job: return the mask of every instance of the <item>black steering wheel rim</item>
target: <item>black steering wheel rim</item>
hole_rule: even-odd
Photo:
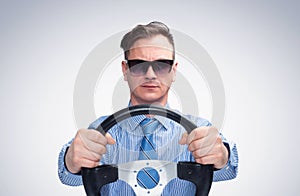
[[[172,110],[155,105],[136,105],[125,108],[107,117],[96,129],[97,130],[104,135],[115,125],[119,122],[128,118],[139,115],[156,115],[165,117],[175,121],[185,128],[188,133],[189,133],[194,129],[198,127],[195,124],[180,114]],[[213,165],[203,165],[198,163],[190,162],[178,162],[177,169],[178,174],[178,178],[190,181],[194,183],[197,187],[196,194],[198,196],[207,196],[210,190],[212,182],[213,174]],[[117,165],[101,165],[94,168],[82,168],[81,172],[84,186],[86,192],[88,196],[92,196],[99,195],[102,186],[109,183],[114,182],[118,179],[118,172]]]
[[[173,120],[178,123],[182,125],[189,134],[193,129],[197,128],[197,125],[196,125],[192,122],[178,113],[169,109],[154,105],[142,104],[144,105],[129,106],[131,107],[125,108],[109,116],[95,129],[99,131],[99,132],[103,134],[107,133],[109,129],[119,122],[133,116],[142,115],[156,115],[165,117]]]

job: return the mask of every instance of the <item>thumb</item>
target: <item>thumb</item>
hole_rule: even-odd
[[[187,144],[188,133],[186,132],[185,131],[182,135],[181,139],[179,140],[179,144],[180,144],[182,145]]]
[[[116,142],[114,138],[108,133],[106,133],[105,136],[107,140],[107,143],[112,145],[113,144],[117,143]]]

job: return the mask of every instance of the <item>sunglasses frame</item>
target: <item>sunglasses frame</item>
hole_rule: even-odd
[[[151,66],[155,74],[162,75],[167,74],[165,73],[162,74],[157,71],[157,67],[156,63],[162,63],[170,66],[168,72],[166,73],[170,73],[174,64],[174,60],[172,59],[160,59],[152,61],[148,61],[139,59],[132,59],[128,60],[126,59],[125,61],[129,69],[130,73],[134,76],[140,76],[145,75],[149,68]],[[143,64],[146,63],[148,64],[143,66],[145,67],[146,65],[146,69],[140,69],[144,72],[140,74],[136,74],[132,72],[131,67],[132,67],[136,66],[140,64]],[[136,63],[132,63],[135,61],[136,61]]]

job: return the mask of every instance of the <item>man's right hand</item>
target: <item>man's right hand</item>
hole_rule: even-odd
[[[79,129],[72,143],[69,148],[65,157],[65,161],[67,169],[72,173],[78,173],[81,169],[81,167],[86,167],[90,168],[98,166],[103,154],[106,153],[106,144],[115,144],[115,140],[108,133],[104,136],[99,132],[95,130]]]

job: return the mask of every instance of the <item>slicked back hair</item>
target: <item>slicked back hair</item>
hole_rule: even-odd
[[[164,23],[155,21],[145,25],[138,25],[131,30],[131,31],[124,35],[122,40],[120,46],[123,50],[125,59],[128,59],[128,56],[131,48],[137,40],[151,38],[157,35],[161,35],[167,38],[173,48],[173,60],[175,57],[175,49],[173,35],[171,34],[169,29]]]

